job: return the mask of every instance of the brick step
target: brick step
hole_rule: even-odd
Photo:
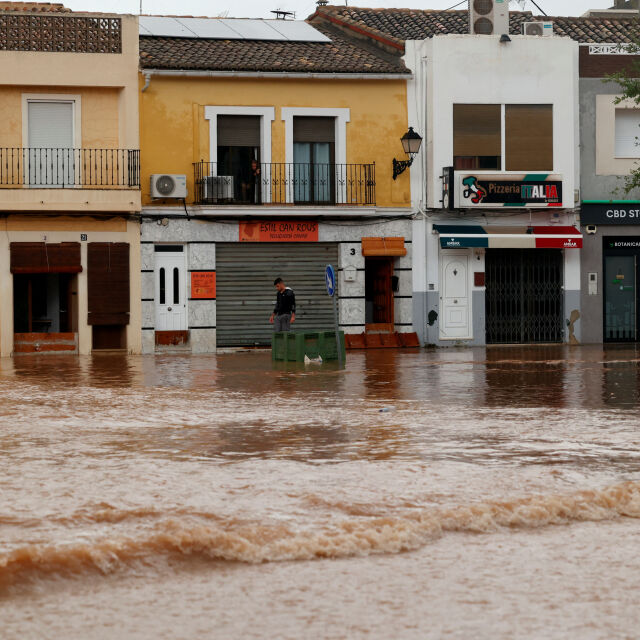
[[[404,348],[419,347],[420,345],[417,333],[402,333],[395,332],[391,333],[375,333],[345,334],[346,348],[350,350],[357,349],[396,348]]]
[[[78,352],[77,337],[76,333],[16,333],[14,336],[14,346],[13,350],[14,354],[34,354],[57,353],[65,353],[74,354]]]

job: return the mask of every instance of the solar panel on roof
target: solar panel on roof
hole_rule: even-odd
[[[190,37],[218,39],[237,39],[239,36],[237,32],[232,29],[222,21],[203,18],[179,18],[177,19],[196,35]]]
[[[174,17],[158,16],[141,16],[139,20],[139,34],[145,36],[179,37],[187,38],[276,41],[331,42],[329,38],[308,24],[302,21],[269,20],[257,19],[231,19]]]
[[[221,21],[227,26],[238,33],[241,39],[252,40],[283,40],[282,34],[270,26],[270,22],[263,20],[239,19],[222,19]]]
[[[155,36],[180,37],[192,38],[197,37],[195,33],[191,31],[182,23],[176,19],[171,17],[149,16],[141,16],[139,20],[140,27],[145,29]]]
[[[304,21],[282,20],[273,20],[268,23],[288,40],[293,41],[316,42],[331,42],[330,38],[325,35]]]

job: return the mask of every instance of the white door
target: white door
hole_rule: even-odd
[[[73,119],[74,102],[61,102],[29,101],[28,106],[28,184],[32,186],[58,188],[74,185],[76,169],[79,159],[74,156],[73,144],[74,136]]]
[[[159,251],[157,246],[155,254],[155,281],[156,321],[155,328],[159,331],[175,331],[187,329],[186,286],[186,275],[185,256],[184,252],[171,252]]]
[[[454,339],[471,338],[470,323],[470,312],[469,257],[467,252],[441,253],[441,286],[440,309],[440,339]]]

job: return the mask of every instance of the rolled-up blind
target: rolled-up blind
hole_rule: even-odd
[[[82,272],[80,243],[68,242],[64,243],[50,244],[35,242],[11,242],[10,247],[10,272],[16,274],[57,273],[77,273]]]
[[[130,303],[130,276],[129,243],[88,243],[87,271],[88,281],[88,325],[125,325],[129,323]]]
[[[260,116],[246,116],[222,115],[217,117],[217,128],[218,146],[235,146],[256,147],[260,146]]]
[[[328,142],[332,143],[335,142],[335,118],[331,117],[316,117],[298,116],[293,118],[293,132],[294,142]]]

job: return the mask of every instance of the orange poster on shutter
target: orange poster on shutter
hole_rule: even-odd
[[[311,221],[280,220],[278,221],[271,221],[239,222],[239,240],[242,242],[318,242],[318,221]]]
[[[191,272],[191,299],[216,299],[216,272]]]

